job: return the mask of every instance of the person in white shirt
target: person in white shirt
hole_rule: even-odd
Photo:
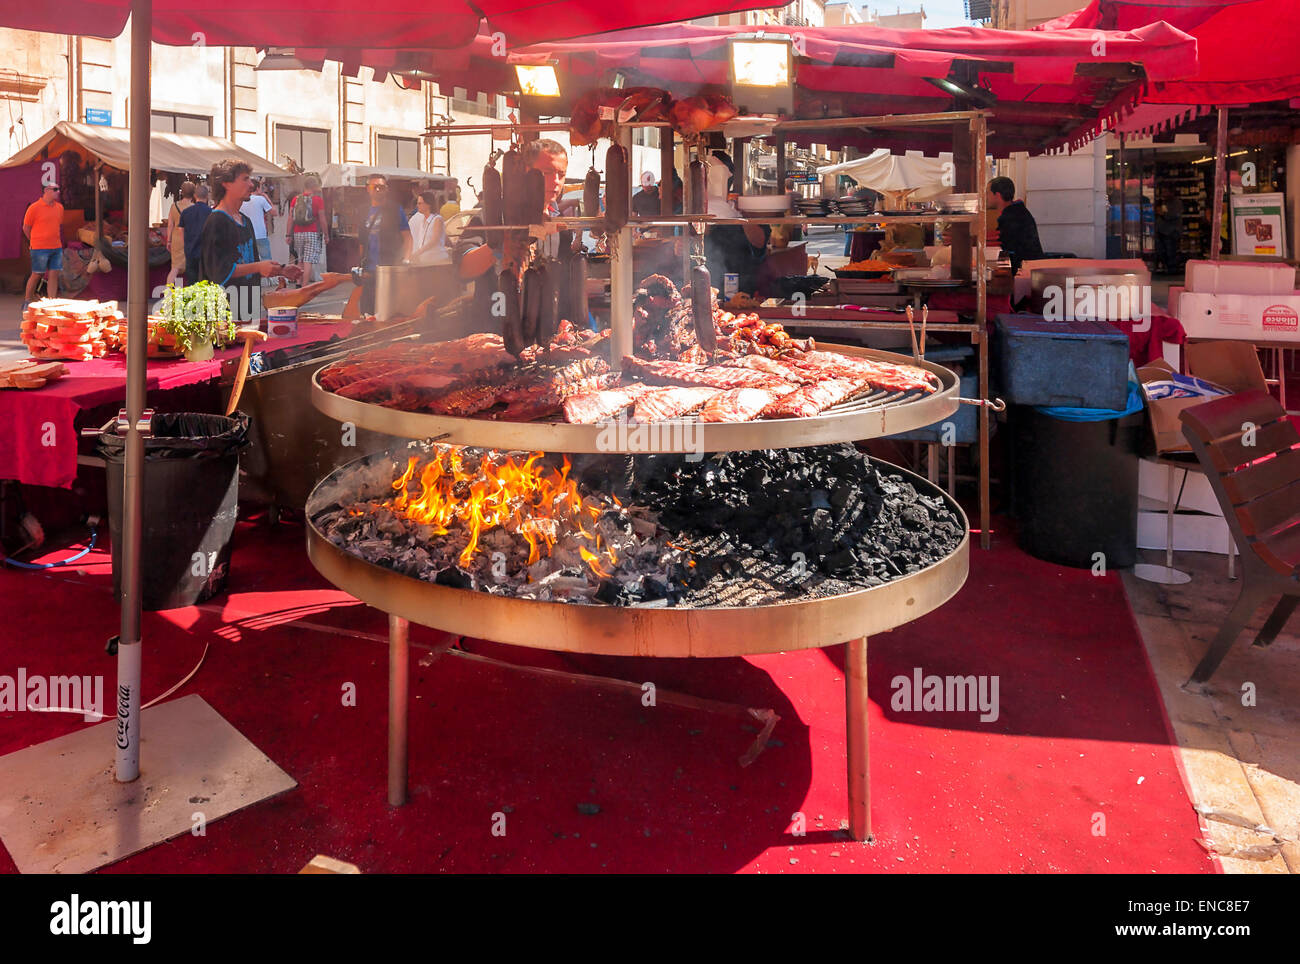
[[[451,255],[447,246],[445,224],[436,207],[436,195],[431,191],[424,191],[417,198],[417,212],[410,217],[409,225],[412,242],[412,250],[407,260],[409,264],[447,264],[451,262]]]
[[[257,181],[253,194],[240,206],[240,213],[250,221],[253,227],[258,260],[271,260],[271,249],[268,232],[273,206],[263,191],[262,183]]]

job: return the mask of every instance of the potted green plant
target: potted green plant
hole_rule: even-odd
[[[158,313],[164,328],[175,336],[178,346],[189,361],[205,361],[213,357],[213,342],[224,344],[234,339],[235,329],[228,296],[221,287],[208,281],[201,281],[196,284],[178,287],[173,284],[168,284],[160,303]]]

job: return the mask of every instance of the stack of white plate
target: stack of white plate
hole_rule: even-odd
[[[790,199],[786,194],[776,195],[742,196],[737,198],[736,207],[743,215],[777,217],[790,213]]]

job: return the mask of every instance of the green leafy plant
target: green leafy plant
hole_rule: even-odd
[[[176,336],[179,347],[186,352],[210,343],[222,344],[235,339],[235,329],[228,296],[220,286],[208,281],[201,281],[193,285],[184,286],[168,285],[160,302],[158,315],[163,321],[163,327]]]

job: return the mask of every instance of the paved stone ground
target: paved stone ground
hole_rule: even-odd
[[[1205,837],[1223,857],[1222,864],[1228,873],[1300,873],[1300,707],[1300,618],[1293,618],[1270,648],[1250,645],[1277,599],[1260,608],[1208,684],[1185,686],[1240,590],[1240,580],[1228,580],[1225,555],[1176,551],[1173,565],[1193,576],[1190,582],[1177,587],[1144,582],[1126,571],[1122,576],[1181,752],[1193,804],[1219,809],[1268,826],[1286,840],[1276,855],[1264,860],[1227,857],[1231,852],[1273,845],[1273,837],[1224,822],[1205,819]],[[1164,565],[1164,551],[1143,550],[1142,561]],[[1253,688],[1254,706],[1246,696]]]

